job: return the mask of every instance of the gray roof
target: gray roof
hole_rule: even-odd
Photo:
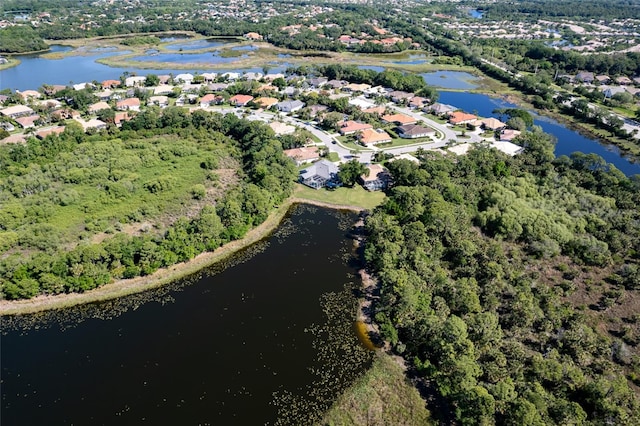
[[[327,160],[321,160],[304,169],[300,172],[303,176],[306,179],[313,176],[319,176],[325,179],[330,179],[338,173],[338,166],[331,162]]]

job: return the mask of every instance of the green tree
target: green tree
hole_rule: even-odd
[[[338,177],[343,184],[350,187],[354,186],[362,175],[367,175],[368,171],[365,165],[354,159],[340,165],[339,168]]]

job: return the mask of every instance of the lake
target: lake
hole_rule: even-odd
[[[552,119],[534,114],[534,124],[538,125],[546,132],[556,137],[557,141],[555,152],[556,156],[569,155],[574,152],[579,151],[586,153],[595,153],[614,165],[627,175],[640,174],[640,164],[633,163],[629,160],[621,156],[619,151],[615,146],[602,144],[595,140],[587,138],[575,131],[569,129]],[[445,104],[449,104],[461,108],[467,112],[477,114],[483,117],[500,117],[492,111],[498,108],[513,108],[518,106],[500,99],[492,98],[483,94],[460,92],[441,91],[438,101]]]
[[[132,61],[150,62],[171,63],[184,64],[182,63],[193,64],[199,63],[206,64],[230,63],[247,57],[247,55],[236,56],[232,57],[223,57],[219,55],[219,52],[206,52],[202,53],[155,53],[148,56],[140,56],[131,58]]]
[[[24,317],[3,318],[2,355],[2,420],[5,425],[126,424],[309,424],[315,415],[324,411],[340,391],[369,366],[373,355],[359,344],[352,325],[355,317],[354,288],[360,287],[351,231],[357,215],[307,206],[296,206],[272,236],[223,264],[204,270],[197,276],[162,288],[116,300]]]
[[[465,90],[474,89],[478,87],[477,81],[479,81],[479,78],[467,72],[453,71],[437,71],[435,72],[429,72],[420,74],[427,84],[435,87],[447,89],[456,89]]]

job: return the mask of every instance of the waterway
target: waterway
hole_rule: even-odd
[[[179,425],[214,424],[309,424],[330,405],[337,393],[370,365],[372,354],[360,345],[352,327],[355,314],[354,288],[360,285],[350,231],[356,218],[355,214],[298,205],[272,236],[226,263],[201,272],[198,276],[156,290],[111,301],[18,318],[3,318],[1,354],[2,358],[2,424],[15,426],[24,425],[170,424]]]
[[[553,119],[534,114],[534,124],[540,126],[545,132],[554,136],[557,140],[555,147],[555,156],[568,155],[577,151],[585,153],[595,153],[614,165],[620,170],[627,175],[640,174],[640,164],[634,163],[622,156],[619,150],[614,145],[604,145],[577,132],[567,128]],[[516,108],[516,105],[498,98],[492,98],[483,94],[461,92],[441,91],[438,101],[445,104],[449,104],[461,108],[467,112],[477,114],[483,117],[491,117],[502,118],[492,111],[498,108]]]

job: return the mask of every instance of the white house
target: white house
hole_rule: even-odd
[[[289,101],[279,102],[276,106],[279,111],[282,112],[288,113],[297,111],[302,109],[305,105],[305,103],[301,101],[297,100],[292,100],[294,101]]]
[[[130,76],[132,77],[127,77],[125,80],[125,86],[130,87],[138,87],[144,85],[146,78],[145,76]]]
[[[184,83],[190,83],[193,81],[194,77],[192,74],[188,73],[183,73],[179,74],[174,77],[174,81]]]

